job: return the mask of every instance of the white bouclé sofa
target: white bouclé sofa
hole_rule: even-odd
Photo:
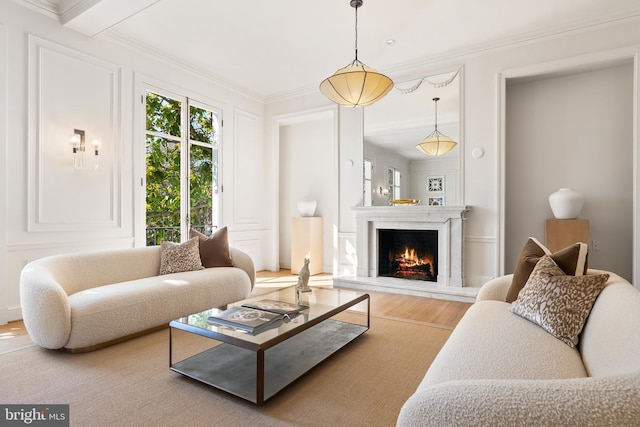
[[[487,283],[481,288],[476,301],[465,314],[432,364],[414,394],[405,403],[396,422],[400,426],[640,426],[640,291],[613,273],[589,270],[588,274],[609,273],[605,287],[596,299],[582,331],[576,348],[572,348],[534,323],[511,312],[509,303],[504,302],[513,275],[500,277]]]
[[[249,297],[255,283],[255,272],[253,262],[247,254],[235,248],[228,248],[234,267],[217,267],[160,275],[161,246],[84,253],[55,255],[28,263],[21,273],[20,292],[23,320],[31,339],[40,346],[51,349],[63,348],[75,352],[93,350],[168,324],[171,320],[211,308],[218,307]]]

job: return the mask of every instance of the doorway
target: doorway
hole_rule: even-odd
[[[529,235],[545,241],[545,220],[553,217],[548,202],[549,195],[562,187],[570,187],[584,195],[585,205],[579,217],[590,220],[589,267],[613,271],[630,281],[633,281],[634,261],[634,176],[633,91],[634,69],[633,60],[629,58],[578,70],[509,78],[505,80],[503,158],[504,171],[503,188],[504,218],[504,273],[512,272],[521,249]],[[593,248],[592,240],[600,241],[600,248]]]

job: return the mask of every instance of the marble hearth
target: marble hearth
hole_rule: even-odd
[[[334,277],[334,286],[348,288],[405,294],[470,302],[474,301],[478,288],[464,286],[463,265],[464,220],[469,208],[465,206],[388,206],[356,207],[352,208],[356,215],[356,236],[357,274],[353,276]],[[391,277],[378,276],[378,240],[379,230],[436,230],[438,236],[437,281],[409,280]]]

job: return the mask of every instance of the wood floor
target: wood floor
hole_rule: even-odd
[[[30,340],[22,321],[15,321],[4,325],[0,325],[0,354],[20,349],[32,344],[31,340]]]
[[[471,304],[467,303],[388,293],[367,291],[371,299],[371,315],[375,316],[401,319],[432,324],[447,328],[454,328]],[[292,285],[297,282],[297,275],[292,275],[289,270],[282,270],[276,273],[264,271],[257,274],[257,286],[266,287],[270,286],[277,287]],[[328,274],[321,274],[310,277],[309,286],[332,286],[332,276]]]
[[[461,302],[440,300],[428,298],[377,292],[368,292],[371,299],[371,315],[381,317],[427,323],[445,328],[453,329],[471,304]],[[22,348],[31,344],[22,320],[0,326],[0,354]],[[297,280],[297,276],[291,274],[290,270],[282,270],[276,273],[265,271],[258,272],[256,280],[256,291],[265,291],[271,288],[277,288],[294,285]],[[309,286],[332,286],[332,276],[327,274],[321,274],[310,277]]]

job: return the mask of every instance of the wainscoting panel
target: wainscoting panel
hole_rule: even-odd
[[[71,231],[120,228],[121,224],[121,181],[118,155],[120,140],[120,68],[114,65],[65,47],[35,37],[29,36],[29,142],[28,162],[29,172],[28,231]],[[77,155],[78,168],[74,168],[72,148],[68,140],[76,128],[85,132],[86,151]],[[92,142],[95,138],[101,141],[97,169]]]
[[[229,246],[236,248],[248,254],[253,260],[256,271],[262,270],[266,269],[261,253],[263,253],[262,244],[264,232],[263,231],[249,232],[237,232],[229,231]]]
[[[489,280],[498,276],[498,264],[495,255],[496,251],[497,239],[493,236],[466,236],[464,244],[463,262],[464,264],[464,276],[465,286],[476,287],[480,287]]]
[[[339,246],[336,252],[336,258],[338,261],[334,267],[333,273],[335,276],[354,275],[356,274],[357,264],[358,263],[356,251],[356,232],[338,232],[338,242]]]

